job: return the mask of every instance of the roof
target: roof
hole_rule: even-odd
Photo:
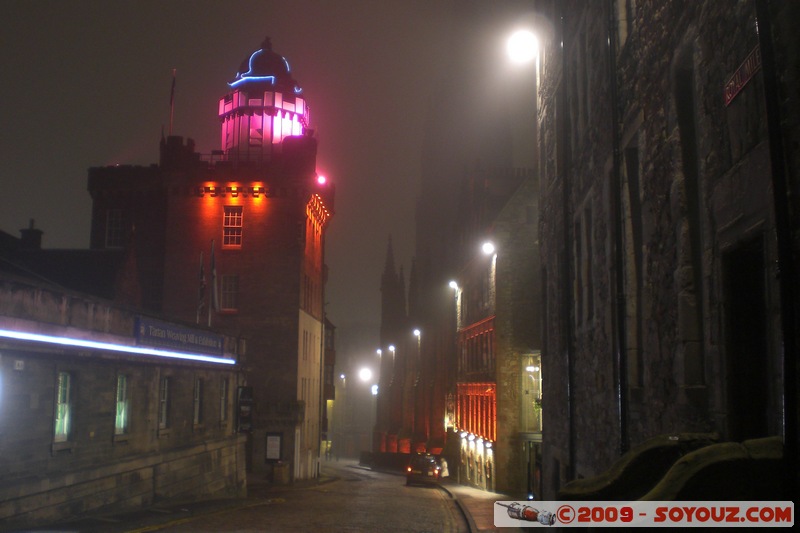
[[[302,90],[292,76],[288,61],[282,56],[273,51],[270,38],[266,37],[259,48],[242,61],[233,81],[229,82],[230,86],[235,88],[245,86],[259,90],[278,90],[285,93],[300,94]]]

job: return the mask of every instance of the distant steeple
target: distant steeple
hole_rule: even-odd
[[[397,276],[391,235],[389,235],[384,270],[382,277],[382,285],[381,290],[384,291],[384,285],[388,282],[396,280]]]
[[[401,265],[399,274],[396,266],[391,236],[389,236],[386,254],[385,265],[381,281],[381,345],[398,342],[399,336],[406,323],[406,303],[404,273]]]

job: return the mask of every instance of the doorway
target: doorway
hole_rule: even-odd
[[[527,474],[527,482],[526,486],[527,492],[527,497],[529,500],[542,499],[543,497],[541,483],[542,461],[542,456],[541,449],[542,443],[529,440],[525,442],[526,452]]]
[[[728,435],[731,440],[737,441],[768,436],[768,421],[769,391],[768,382],[769,366],[766,315],[766,275],[763,238],[758,238],[740,245],[723,256],[723,294],[725,305],[725,351],[727,359],[727,387]]]

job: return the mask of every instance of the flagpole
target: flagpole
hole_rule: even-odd
[[[169,132],[169,136],[172,136],[173,130],[174,105],[174,101],[176,82],[176,70],[174,67],[172,70],[172,80],[170,100],[170,113]]]
[[[204,265],[204,261],[203,250],[200,253],[200,282],[198,302],[196,313],[196,323],[199,324],[200,318],[201,313],[204,302],[205,294],[205,282]]]

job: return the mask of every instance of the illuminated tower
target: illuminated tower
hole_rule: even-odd
[[[274,154],[280,153],[282,142],[286,137],[302,135],[309,122],[308,108],[302,94],[302,90],[292,76],[288,61],[273,51],[270,39],[266,38],[259,49],[253,52],[241,65],[233,81],[229,83],[232,90],[219,102],[219,115],[221,119],[221,146],[227,158],[234,160],[259,162],[272,159]]]
[[[222,147],[207,154],[196,153],[194,142],[174,135],[161,140],[160,165],[91,168],[88,185],[93,198],[92,248],[131,247],[135,249],[143,306],[171,317],[239,337],[247,352],[240,362],[239,417],[231,429],[247,436],[248,468],[258,476],[274,475],[276,479],[305,479],[317,476],[321,433],[324,424],[321,393],[325,368],[324,351],[325,230],[333,211],[334,186],[316,171],[316,140],[309,126],[308,107],[285,59],[273,51],[268,38],[258,50],[249,54],[230,83],[228,93],[219,101]],[[210,396],[204,400],[212,411],[218,400]],[[131,241],[129,228],[136,227]]]

